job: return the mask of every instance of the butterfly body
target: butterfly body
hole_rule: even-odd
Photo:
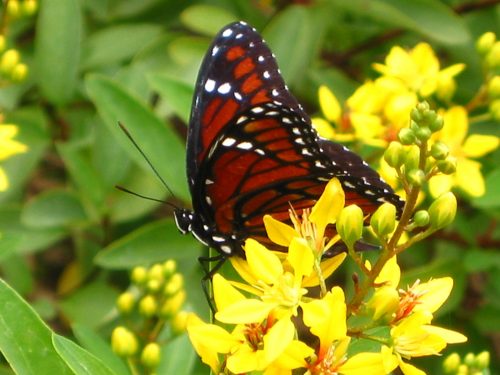
[[[278,220],[287,221],[290,206],[297,210],[312,207],[323,191],[326,184],[333,176],[339,178],[346,192],[347,204],[355,203],[361,206],[365,214],[369,216],[383,201],[389,201],[401,209],[402,201],[361,158],[341,145],[319,138],[313,128],[309,117],[287,88],[282,78],[273,54],[257,32],[245,23],[239,22],[227,26],[217,35],[202,64],[196,86],[187,139],[187,172],[192,201],[193,211],[180,209],[174,212],[178,226],[183,233],[191,232],[203,243],[218,250],[222,255],[243,255],[242,242],[249,236],[267,243],[262,217],[268,213]]]

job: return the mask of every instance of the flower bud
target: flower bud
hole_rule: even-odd
[[[460,364],[458,368],[456,374],[457,375],[469,375],[469,369],[467,365],[465,364]]]
[[[353,247],[354,243],[360,239],[362,235],[363,225],[363,214],[362,209],[355,205],[350,205],[343,208],[340,213],[337,219],[336,227],[337,231],[341,238],[348,247],[351,248]]]
[[[436,163],[437,167],[441,173],[449,175],[455,173],[457,164],[456,158],[452,157],[449,157],[444,160],[441,160]]]
[[[399,131],[398,136],[398,138],[400,142],[404,145],[410,145],[414,143],[415,143],[416,137],[414,131],[408,128],[403,128]]]
[[[10,74],[14,67],[18,64],[20,59],[20,55],[18,51],[14,49],[10,49],[6,51],[5,51],[2,56],[0,62],[0,71],[4,73]]]
[[[171,259],[163,263],[163,272],[165,277],[168,278],[175,272],[177,266],[175,261]]]
[[[476,367],[481,370],[489,368],[490,362],[490,353],[487,351],[483,351],[476,356]]]
[[[443,368],[446,374],[447,373],[456,373],[457,370],[461,363],[461,359],[458,353],[452,353],[444,360],[443,364]]]
[[[430,107],[427,101],[421,101],[423,102],[419,102],[416,106],[416,108],[419,112],[424,113],[430,110]]]
[[[421,127],[414,131],[414,133],[417,139],[423,142],[428,140],[431,137],[432,133],[429,127]]]
[[[390,321],[393,317],[393,315],[399,307],[399,296],[398,292],[394,288],[385,286],[383,287],[377,288],[375,292],[367,304],[368,308],[373,311],[373,320],[376,321],[382,318],[386,321]]]
[[[422,127],[427,127],[431,124],[435,122],[438,117],[437,113],[433,110],[430,110],[430,109],[422,113],[422,121],[418,124]]]
[[[436,117],[433,121],[429,123],[428,128],[434,133],[439,131],[443,128],[444,124],[444,120],[442,116],[436,116]]]
[[[122,313],[127,314],[131,312],[134,307],[135,301],[134,295],[132,293],[128,292],[123,292],[125,293],[120,294],[116,302],[118,310]]]
[[[5,36],[0,34],[0,52],[4,51],[4,50],[6,46],[6,40]]]
[[[151,317],[155,315],[156,314],[158,309],[158,305],[156,300],[152,295],[147,295],[141,299],[139,303],[139,312],[143,315],[147,317]]]
[[[388,165],[394,168],[396,168],[400,167],[403,163],[404,159],[402,155],[404,151],[403,147],[400,142],[396,142],[392,141],[387,148],[384,153],[384,158]]]
[[[182,289],[172,297],[167,299],[161,308],[160,314],[164,317],[171,317],[175,315],[180,309],[185,301],[186,297],[186,292]]]
[[[155,342],[151,342],[146,345],[143,350],[141,354],[141,363],[146,367],[150,368],[154,368],[158,366],[160,362],[161,358],[161,349],[159,345]]]
[[[488,83],[488,93],[490,98],[498,98],[500,95],[500,75],[496,75],[490,79]]]
[[[134,267],[131,274],[131,281],[137,285],[141,285],[146,282],[147,278],[147,271],[145,267],[143,267],[137,266],[139,267]]]
[[[18,0],[10,0],[7,2],[7,6],[6,10],[8,15],[13,18],[17,18],[20,14],[20,5]]]
[[[162,282],[160,280],[156,279],[151,279],[147,281],[146,288],[149,292],[154,293],[159,291],[162,286]]]
[[[111,343],[113,351],[118,355],[124,357],[132,356],[137,352],[138,348],[138,343],[136,338],[134,334],[123,326],[117,326],[113,331],[111,337]]]
[[[24,0],[21,5],[21,10],[24,15],[29,16],[33,15],[37,11],[38,5],[37,1],[35,0]]]
[[[419,169],[411,169],[407,174],[408,181],[409,181],[411,185],[418,186],[422,186],[426,179],[425,172]]]
[[[180,334],[186,331],[187,326],[187,322],[190,314],[186,311],[180,311],[176,314],[175,314],[171,320],[171,326],[174,333],[179,334]]]
[[[476,48],[478,52],[482,55],[484,55],[488,53],[493,46],[496,40],[496,35],[492,32],[486,32],[480,36],[476,43]]]
[[[496,99],[492,101],[489,106],[489,111],[494,120],[500,120],[500,99]]]
[[[176,294],[183,286],[183,278],[181,274],[179,273],[174,273],[176,274],[172,275],[171,279],[167,284],[164,289],[164,294],[167,296],[172,296]]]
[[[442,160],[446,158],[449,154],[449,150],[448,146],[444,143],[440,141],[437,141],[432,144],[431,148],[430,153],[433,158],[437,160]]]
[[[493,68],[499,66],[500,64],[500,42],[496,41],[486,56],[486,62],[489,66]]]
[[[434,201],[431,205],[428,210],[430,222],[430,227],[436,230],[440,229],[450,224],[454,219],[456,212],[457,206],[457,202],[455,197],[453,193],[448,192],[443,194]]]
[[[425,210],[420,210],[416,212],[413,217],[413,221],[415,224],[415,225],[419,227],[423,227],[428,225],[430,220],[429,215],[429,213]]]
[[[463,361],[468,367],[474,367],[475,363],[475,357],[473,353],[470,352],[466,354]]]
[[[155,264],[151,266],[148,271],[148,279],[151,280],[159,280],[157,281],[163,282],[164,278],[163,268],[161,264]]]
[[[20,63],[22,64],[17,64],[13,69],[11,73],[11,77],[13,81],[18,82],[19,82],[23,81],[26,77],[28,72],[28,68],[26,64]]]
[[[383,203],[373,214],[370,220],[370,224],[376,235],[380,238],[384,238],[393,232],[395,228],[396,224],[396,210],[395,206],[389,203]]]
[[[405,160],[404,163],[406,170],[409,171],[413,169],[417,169],[419,164],[420,154],[420,150],[418,146],[414,145],[410,146],[410,147],[406,148],[406,151],[404,157]]]
[[[410,113],[410,117],[414,122],[419,123],[421,120],[422,122],[422,115],[420,111],[415,107],[416,108],[412,108]]]

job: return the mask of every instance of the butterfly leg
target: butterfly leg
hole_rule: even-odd
[[[199,257],[198,260],[202,267],[204,272],[204,276],[201,281],[202,288],[206,299],[209,305],[213,316],[216,311],[214,298],[213,297],[213,290],[211,281],[213,276],[222,266],[225,262],[227,258],[224,254],[217,254],[219,255],[204,257],[206,256]],[[214,266],[210,269],[210,265],[212,262],[216,262]]]

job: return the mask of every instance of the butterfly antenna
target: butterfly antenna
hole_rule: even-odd
[[[115,185],[115,188],[126,193],[145,199],[169,205],[170,206],[175,209],[179,208],[170,202],[159,199],[146,196],[135,192],[121,186],[117,185]]]
[[[118,122],[118,124],[122,130],[146,161],[155,174],[170,194],[175,198],[175,194],[173,192],[169,187],[158,171],[153,165],[150,160],[139,146],[130,133],[126,127],[120,122]],[[136,193],[129,191],[127,192],[131,193],[137,196],[142,197],[142,196]],[[153,198],[143,197],[147,199],[156,200]],[[125,189],[121,189],[119,190],[128,191]]]

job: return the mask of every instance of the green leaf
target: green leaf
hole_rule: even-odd
[[[390,0],[374,0],[367,2],[364,0],[350,0],[348,1],[338,0],[334,2],[339,8],[343,8],[384,23],[405,29],[412,30],[437,42],[450,45],[467,43],[471,38],[468,30],[462,19],[447,6],[441,2],[436,0],[414,0],[410,1]]]
[[[500,257],[496,251],[487,251],[479,249],[468,249],[465,255],[464,260],[464,266],[467,271],[471,273],[476,272],[480,272],[491,269],[500,269]]]
[[[18,247],[20,240],[17,236],[11,233],[1,233],[0,231],[0,262],[16,252],[17,247]]]
[[[305,72],[315,57],[317,51],[319,38],[321,38],[322,30],[318,30],[309,10],[305,7],[295,6],[290,6],[276,16],[272,20],[263,31],[263,35],[269,44],[272,50],[275,54],[284,78],[287,83],[292,86],[299,82],[303,79]],[[293,46],[290,44],[293,40]]]
[[[25,375],[56,374],[64,375],[72,373],[53,348],[51,338],[52,332],[29,305],[11,288],[0,278],[0,350],[16,373]]]
[[[180,20],[185,26],[196,32],[210,36],[214,36],[222,27],[232,22],[237,21],[237,17],[233,14],[222,8],[208,5],[196,5],[186,8],[180,15]]]
[[[85,375],[89,374],[96,375],[113,375],[114,373],[107,367],[95,356],[65,337],[53,333],[52,337],[53,343],[56,350],[61,357],[76,375]]]
[[[189,122],[193,92],[193,87],[181,81],[177,78],[173,78],[163,74],[152,74],[148,76],[148,81],[153,90],[158,92],[167,105],[172,108],[175,114],[182,119],[185,123]]]
[[[125,149],[134,160],[146,170],[153,172],[143,157],[134,147],[130,141],[119,127],[118,122],[122,123],[128,130],[135,141],[149,159],[162,178],[166,180],[172,190],[178,197],[188,201],[189,197],[185,175],[185,147],[179,137],[170,126],[165,124],[155,116],[153,112],[126,92],[118,83],[99,75],[90,75],[86,80],[86,86],[90,96],[104,121],[121,146]]]
[[[112,243],[96,257],[96,263],[101,266],[107,268],[132,268],[139,265],[148,265],[155,262],[163,261],[167,259],[174,259],[176,260],[190,258],[195,262],[200,254],[200,247],[194,238],[180,234],[173,220],[169,219],[165,219],[145,225]]]
[[[158,374],[165,374],[188,375],[192,374],[192,370],[194,366],[197,356],[189,339],[187,334],[179,336],[167,344],[162,351],[162,359],[157,371]]]
[[[76,195],[67,191],[53,189],[40,194],[26,204],[23,210],[21,218],[22,222],[27,225],[34,228],[50,228],[66,226],[83,222],[87,219],[86,215],[82,206]]]
[[[486,176],[485,183],[486,191],[484,195],[478,198],[473,199],[472,202],[475,207],[487,209],[492,208],[500,208],[500,169],[496,169]]]
[[[77,76],[80,54],[81,22],[79,4],[78,0],[47,0],[41,2],[36,29],[35,52],[36,73],[34,75],[46,99],[55,104],[61,105],[68,102],[73,96],[77,82]]]
[[[72,327],[72,328],[75,335],[79,342],[84,348],[97,357],[116,374],[131,374],[128,368],[124,363],[121,358],[116,355],[112,350],[109,343],[91,329],[83,325],[77,324]]]
[[[110,313],[113,311],[118,293],[115,289],[101,281],[97,281],[76,290],[72,295],[61,301],[60,306],[64,313],[71,322],[77,323],[91,327],[96,327],[108,321],[113,317]]]
[[[162,33],[162,27],[152,24],[122,24],[115,26],[111,26],[101,30],[91,35],[86,41],[83,47],[82,60],[82,68],[87,69],[112,65],[117,64],[131,58],[148,43]]]

